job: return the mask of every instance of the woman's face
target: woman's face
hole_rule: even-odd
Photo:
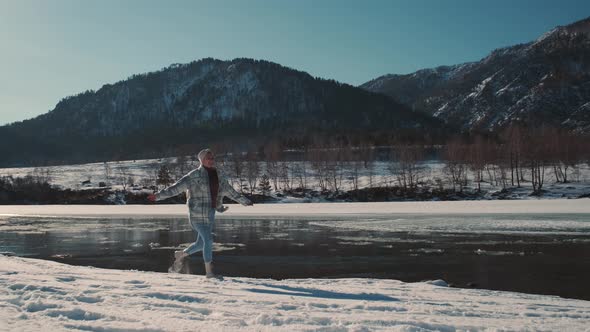
[[[203,159],[202,162],[204,167],[210,168],[214,167],[215,161],[215,159],[213,153],[207,153]]]

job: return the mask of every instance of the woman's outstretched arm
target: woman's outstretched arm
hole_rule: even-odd
[[[240,193],[236,191],[233,187],[227,180],[224,179],[220,182],[223,195],[228,197],[233,200],[245,206],[249,206],[254,204],[250,201],[250,200]]]
[[[176,196],[184,192],[188,189],[189,184],[191,180],[190,173],[181,178],[177,182],[166,188],[161,190],[153,195],[153,200],[156,201],[165,199],[171,197]]]

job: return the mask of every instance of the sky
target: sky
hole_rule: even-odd
[[[590,1],[502,0],[489,1],[469,0],[366,0],[235,0],[195,1],[109,0],[94,1],[78,0],[0,0],[0,125],[31,118],[52,110],[62,98],[125,79],[135,74],[158,70],[175,63],[185,63],[207,57],[229,60],[240,57],[268,60],[321,77],[357,85],[387,73],[406,74],[419,69],[479,60],[496,48],[531,41],[558,25],[565,25],[590,16]]]

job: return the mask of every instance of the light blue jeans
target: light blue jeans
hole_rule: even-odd
[[[208,213],[208,223],[195,223],[191,222],[191,225],[197,233],[197,238],[195,242],[191,244],[188,248],[184,249],[184,252],[189,255],[191,255],[202,250],[203,254],[204,263],[208,263],[212,262],[212,248],[213,242],[212,231],[214,224],[215,219],[215,215],[216,209],[211,208]]]

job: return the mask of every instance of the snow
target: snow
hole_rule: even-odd
[[[433,115],[434,117],[438,117],[448,108],[449,104],[449,102],[446,102],[445,104],[438,108],[438,109]]]
[[[104,162],[43,167],[35,168],[36,167],[13,168],[0,168],[0,176],[8,176],[23,177],[27,175],[34,175],[41,171],[45,171],[49,172],[51,178],[49,183],[65,188],[78,189],[82,189],[82,181],[90,180],[93,185],[98,188],[98,182],[116,183],[123,173],[127,176],[132,176],[138,179],[155,177],[154,172],[157,171],[162,164],[171,164],[175,162],[175,158],[163,158],[159,159],[131,160],[122,161],[107,162],[110,172],[110,179],[106,178]]]
[[[551,37],[561,30],[559,27],[557,27],[548,31],[535,40],[535,41],[528,46],[528,49],[532,49],[535,46],[541,43],[545,40]]]
[[[433,68],[428,68],[422,69],[410,74],[406,75],[414,78],[421,79],[428,76],[435,75],[440,76],[441,80],[446,81],[451,80],[457,77],[462,72],[470,69],[475,63],[469,62],[465,63],[447,66],[446,65],[440,66]],[[384,77],[384,79],[389,79],[397,77],[393,75],[388,77]],[[422,82],[421,86],[425,86],[424,82]]]
[[[184,64],[177,64],[169,66],[170,67],[178,70],[170,71],[168,72],[169,78],[169,84],[163,94],[163,101],[166,109],[171,110],[173,105],[177,99],[183,97],[186,92],[196,83],[202,80],[214,67],[210,64],[202,64],[197,72],[187,73],[186,68],[190,65]]]
[[[266,279],[226,278],[222,281],[210,280],[194,275],[112,270],[66,265],[50,261],[0,256],[0,331],[196,331],[202,330],[233,331],[454,331],[524,330],[585,331],[590,317],[590,302],[556,297],[484,290],[449,288],[443,279],[418,283],[406,283],[394,280],[366,279],[304,279],[279,281]]]
[[[519,77],[517,77],[509,83],[502,88],[498,90],[495,94],[495,96],[500,96],[505,93],[509,91],[513,91],[521,88],[523,87],[519,86],[517,80],[518,82]]]
[[[488,77],[481,82],[475,87],[471,93],[464,98],[463,102],[467,99],[471,98],[475,98],[479,97],[484,89],[485,89],[489,82],[493,81],[492,80],[501,70],[491,75],[493,76]]]
[[[529,215],[558,214],[590,214],[590,197],[580,199],[550,199],[528,200],[494,200],[472,201],[429,201],[395,202],[341,203],[314,203],[258,204],[247,207],[236,204],[228,204],[229,210],[222,214],[218,214],[219,218],[244,217],[283,217],[352,216],[358,215],[367,216],[386,216],[405,214],[439,215],[444,214],[478,215],[495,214],[525,214]],[[182,204],[156,205],[8,205],[0,205],[0,216],[42,216],[57,217],[70,216],[87,217],[106,216],[147,217],[186,216],[186,206]]]
[[[442,75],[443,79],[449,81],[447,80],[452,80],[456,78],[461,74],[468,71],[472,68],[478,63],[475,62],[468,62],[464,63],[450,66],[448,66],[449,70]]]
[[[360,86],[370,91],[374,91],[379,90],[383,87],[383,85],[392,79],[397,78],[404,75],[390,74],[386,74],[363,84]]]
[[[253,89],[254,91],[258,85],[258,81],[255,74],[251,71],[247,71],[240,75],[234,83],[238,88],[241,92],[252,93]]]

